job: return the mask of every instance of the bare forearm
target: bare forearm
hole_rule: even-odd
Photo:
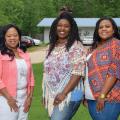
[[[103,88],[101,92],[101,94],[103,94],[107,95],[108,93],[111,89],[115,83],[117,79],[114,77],[110,76],[106,78]]]
[[[8,92],[6,88],[2,88],[1,90],[0,88],[0,93],[8,100],[12,97]]]
[[[105,81],[104,85],[100,94],[97,101],[96,107],[97,111],[99,111],[103,110],[105,104],[105,100],[107,95],[115,83],[116,82],[116,78],[111,76],[108,76]]]
[[[32,99],[34,88],[34,86],[31,86],[30,88],[30,92],[28,96],[29,97],[31,97]]]
[[[70,79],[70,80],[66,86],[63,91],[64,94],[66,95],[71,91],[73,90],[80,80],[80,76],[74,75],[72,75]]]

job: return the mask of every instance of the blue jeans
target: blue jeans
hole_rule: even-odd
[[[117,103],[105,102],[105,105],[103,110],[99,112],[96,110],[96,105],[97,101],[95,100],[88,100],[88,106],[89,112],[93,120],[118,120],[118,118],[120,114],[120,103]]]
[[[78,109],[80,105],[81,101],[70,101],[70,102],[67,106],[66,104],[61,112],[58,107],[59,106],[54,107],[53,112],[51,118],[51,120],[71,120],[74,115]]]

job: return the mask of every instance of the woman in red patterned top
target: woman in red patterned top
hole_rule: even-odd
[[[91,117],[95,120],[117,120],[119,116],[120,112],[120,41],[117,39],[120,39],[120,37],[118,29],[116,24],[113,19],[105,17],[100,19],[97,21],[93,39],[94,41],[92,47],[92,52],[88,55],[87,60],[87,65],[86,70],[88,71],[86,76],[85,87],[85,96],[88,102],[88,106]]]

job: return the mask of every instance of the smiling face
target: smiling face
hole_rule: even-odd
[[[63,19],[59,20],[59,21],[57,25],[57,31],[58,39],[63,40],[67,38],[69,34],[71,26],[68,20],[64,19]]]
[[[14,27],[12,27],[8,29],[5,35],[5,41],[6,39],[5,44],[9,49],[16,49],[20,39],[19,36],[18,32],[17,31]]]
[[[98,32],[99,36],[103,42],[107,40],[109,38],[113,36],[114,32],[113,26],[111,22],[108,20],[102,20],[99,25],[99,27]]]

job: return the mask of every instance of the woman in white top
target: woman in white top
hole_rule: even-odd
[[[31,65],[30,60],[29,54],[23,51],[20,47],[21,33],[18,27],[14,25],[10,24],[3,27],[3,44],[0,55],[0,119],[3,120],[27,120],[28,116],[28,112],[30,108],[32,100],[33,91],[34,85],[34,79]]]

